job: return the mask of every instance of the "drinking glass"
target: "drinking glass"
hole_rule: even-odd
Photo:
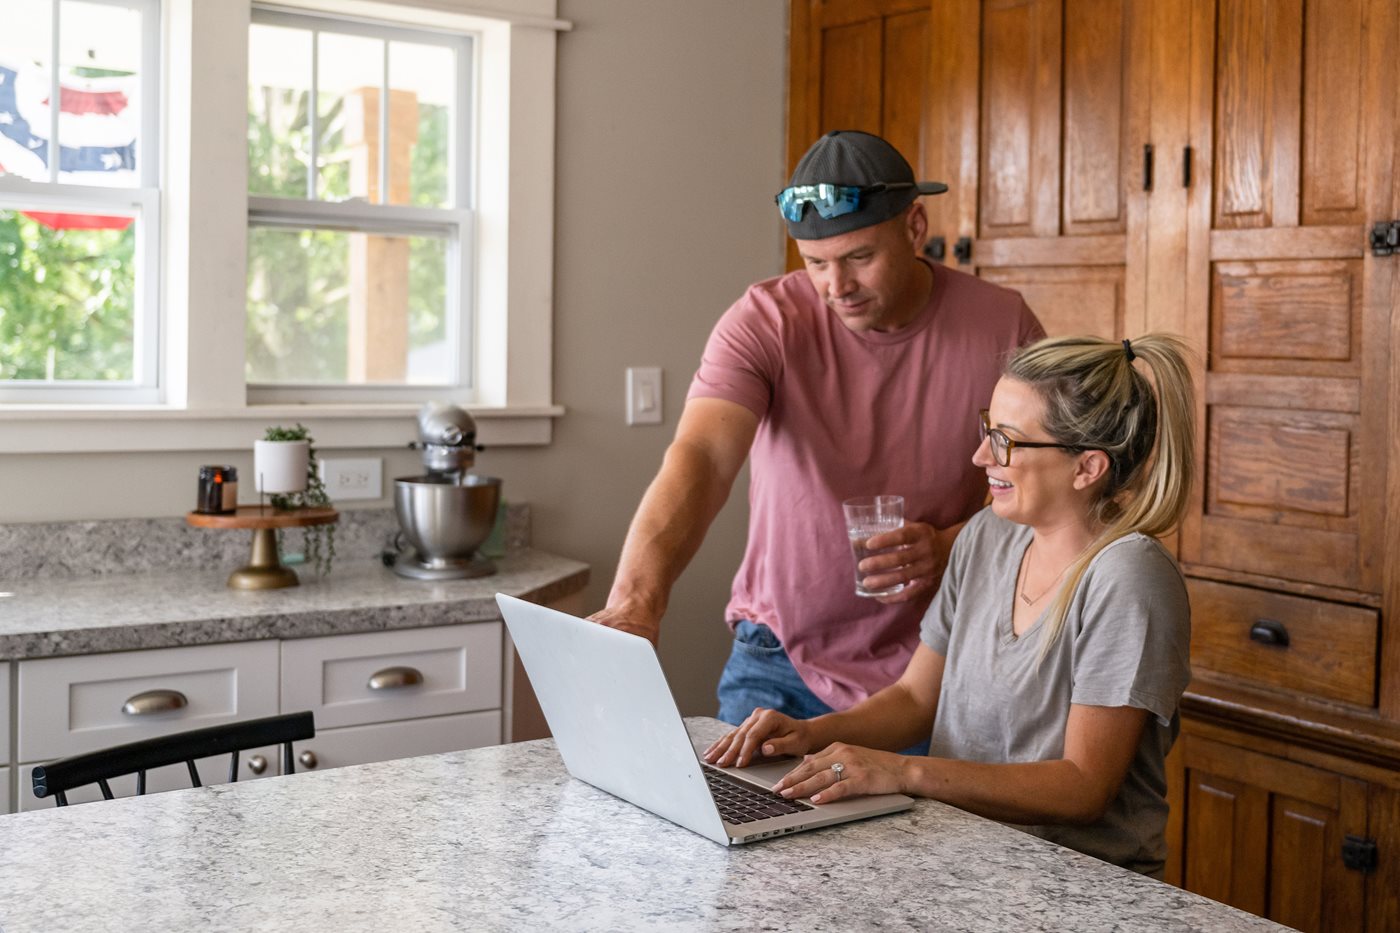
[[[894,548],[871,551],[866,545],[869,538],[902,527],[904,523],[903,512],[904,501],[901,496],[891,495],[847,499],[842,504],[849,541],[855,560],[855,594],[864,597],[880,597],[895,594],[904,589],[905,584],[901,583],[879,589],[868,589],[863,584],[864,575],[859,569],[860,561],[873,554],[884,553]]]

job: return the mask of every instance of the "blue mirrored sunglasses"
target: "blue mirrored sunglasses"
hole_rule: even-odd
[[[914,187],[914,183],[882,183],[863,187],[828,184],[801,185],[789,187],[774,196],[782,215],[787,220],[795,223],[802,221],[805,205],[812,204],[821,218],[830,219],[859,210],[862,196],[902,188]]]

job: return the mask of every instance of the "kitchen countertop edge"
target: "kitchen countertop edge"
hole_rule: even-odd
[[[291,639],[460,624],[500,618],[493,596],[497,591],[545,605],[581,591],[589,583],[589,565],[527,548],[498,561],[498,573],[469,580],[434,582],[404,580],[376,561],[342,561],[329,577],[294,588],[250,593],[226,589],[223,572],[130,574],[72,580],[45,580],[13,587],[16,598],[0,601],[0,662],[135,650],[278,639]]]

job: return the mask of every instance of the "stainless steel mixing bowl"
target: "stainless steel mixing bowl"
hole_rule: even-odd
[[[416,552],[418,561],[426,568],[449,568],[468,564],[493,527],[500,498],[501,479],[467,474],[459,485],[434,475],[395,479],[395,507],[401,530]]]

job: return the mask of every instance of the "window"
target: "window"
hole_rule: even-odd
[[[150,402],[159,396],[158,267],[160,202],[158,164],[158,12],[154,0],[8,0],[0,33],[0,401],[71,402]]]
[[[91,96],[124,78],[125,121],[136,126],[122,162],[97,181],[59,167],[56,179],[31,147],[14,151],[14,121],[0,128],[0,292],[0,325],[0,445],[8,452],[241,450],[257,426],[296,419],[313,427],[322,447],[400,446],[420,402],[446,398],[472,407],[483,444],[548,444],[559,408],[552,397],[554,149],[557,35],[571,24],[554,18],[556,0],[473,0],[470,13],[446,11],[438,0],[278,0],[277,8],[230,0],[1,0],[0,63],[24,75],[34,98],[18,109],[44,154],[53,115],[31,109],[54,96],[50,61],[88,63],[59,82]],[[34,310],[34,292],[60,296],[80,322],[66,332]],[[57,230],[33,219],[48,214],[107,218],[111,226]],[[34,269],[38,237],[63,241],[68,262]],[[65,92],[58,134],[67,156],[75,96]],[[140,23],[135,39],[98,12]],[[17,347],[35,344],[20,380]],[[387,95],[387,112],[354,115]]]
[[[257,401],[363,400],[470,388],[472,377],[470,150],[471,39],[461,36],[254,8],[249,38],[248,189],[246,368],[250,399]]]

